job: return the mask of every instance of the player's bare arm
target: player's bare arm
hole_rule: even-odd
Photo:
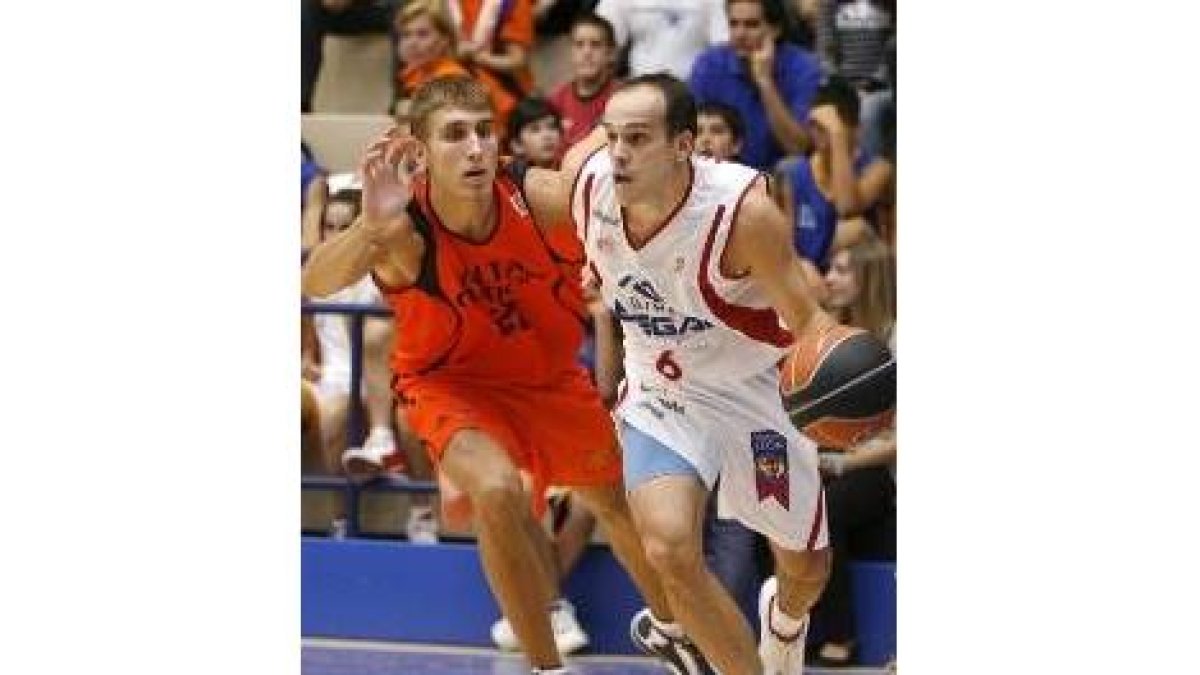
[[[302,290],[308,296],[324,296],[353,284],[370,271],[374,271],[383,283],[392,286],[409,286],[417,277],[424,242],[414,230],[405,210],[412,198],[412,180],[416,169],[414,165],[415,140],[392,130],[367,150],[360,170],[363,180],[363,213],[350,228],[313,249],[303,271]]]
[[[723,272],[730,274],[748,274],[763,290],[791,332],[798,338],[804,333],[825,328],[833,324],[833,320],[821,310],[808,285],[801,261],[793,249],[790,226],[786,218],[767,193],[764,179],[760,177],[742,202],[722,264]]]

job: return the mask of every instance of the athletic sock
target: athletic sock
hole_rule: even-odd
[[[776,596],[771,603],[770,621],[772,630],[777,636],[786,640],[795,639],[805,624],[808,615],[799,618],[793,617],[783,612]]]

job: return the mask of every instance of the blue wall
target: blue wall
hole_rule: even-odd
[[[356,539],[302,538],[302,632],[304,636],[490,646],[489,629],[500,613],[485,582],[475,545],[455,542],[422,547],[405,542]],[[620,654],[635,652],[628,638],[628,619],[643,605],[628,578],[605,546],[592,546],[567,582],[566,595],[576,606],[580,620],[592,639],[589,652]],[[895,651],[895,566],[889,563],[859,563],[852,571],[859,628],[859,654],[865,663],[881,663]]]

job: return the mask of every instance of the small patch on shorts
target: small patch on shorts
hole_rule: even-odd
[[[754,459],[757,494],[760,503],[772,497],[785,509],[789,509],[789,470],[786,437],[773,430],[751,431],[751,447]]]

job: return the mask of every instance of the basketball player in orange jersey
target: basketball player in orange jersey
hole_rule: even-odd
[[[826,584],[830,559],[816,444],[793,428],[780,400],[778,364],[794,341],[815,341],[836,324],[815,303],[793,246],[790,224],[769,196],[765,177],[749,167],[693,156],[696,132],[696,103],[684,83],[666,74],[640,76],[620,86],[607,103],[603,121],[609,147],[593,152],[573,175],[550,175],[531,171],[525,185],[535,213],[553,201],[567,202],[605,302],[624,325],[626,385],[617,408],[628,497],[647,556],[662,579],[679,622],[717,671],[725,675],[801,675],[809,612]],[[760,632],[758,650],[747,620],[703,561],[700,535],[705,503],[719,475],[718,508],[721,517],[736,519],[770,539],[777,575],[766,581],[759,594]],[[652,607],[635,617],[633,635],[650,635],[660,621]]]
[[[535,518],[545,506],[544,491],[549,484],[570,486],[600,521],[614,552],[657,617],[672,617],[666,595],[644,555],[621,487],[621,461],[612,421],[575,357],[583,336],[583,316],[571,308],[567,286],[579,281],[563,278],[517,185],[497,173],[498,148],[487,91],[468,77],[431,80],[414,94],[411,110],[412,136],[395,131],[369,149],[362,165],[364,214],[360,221],[312,252],[303,276],[305,293],[327,294],[371,271],[390,305],[398,325],[392,365],[412,430],[424,441],[440,472],[468,497],[473,506],[483,568],[497,601],[537,673],[566,673],[552,635],[547,609],[553,598],[553,566]],[[699,673],[699,656],[685,639],[676,639],[661,654],[676,673]],[[520,472],[532,475],[533,495],[525,493]],[[539,217],[538,222],[555,222],[567,215],[561,203],[554,218]],[[424,176],[414,170],[418,159],[427,167]]]

